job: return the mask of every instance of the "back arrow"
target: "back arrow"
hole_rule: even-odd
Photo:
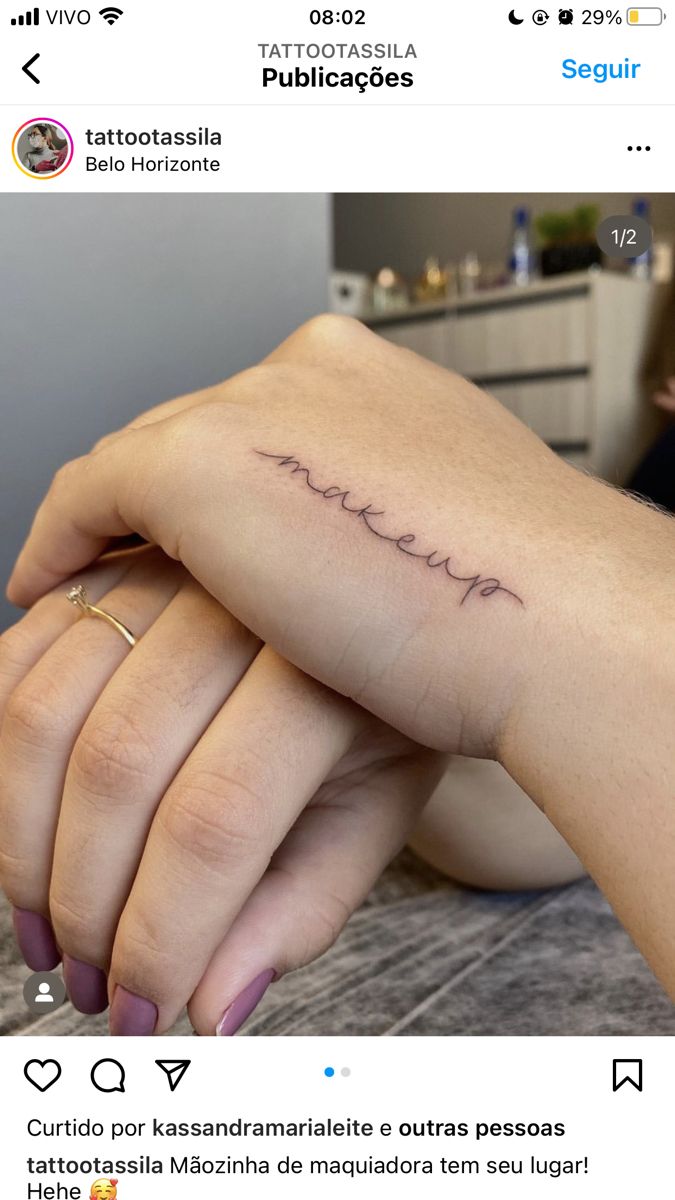
[[[21,69],[34,83],[39,84],[40,80],[29,69],[41,55],[37,52],[32,58],[25,63]]]

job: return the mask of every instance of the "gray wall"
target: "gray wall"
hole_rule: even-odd
[[[444,262],[456,261],[469,251],[476,251],[483,263],[506,263],[511,214],[514,207],[524,203],[537,214],[549,210],[563,210],[581,203],[596,202],[601,206],[603,216],[629,211],[633,197],[628,195],[550,194],[423,194],[337,194],[334,200],[335,265],[339,268],[373,273],[384,265],[392,266],[408,277],[418,276],[426,258],[434,253]],[[649,196],[652,203],[652,222],[657,234],[669,233],[675,241],[675,196],[667,194]]]
[[[159,401],[211,384],[253,363],[305,319],[326,307],[330,247],[329,200],[322,195],[87,195],[1,196],[0,204],[0,579],[5,580],[33,513],[58,465],[85,451],[102,435]],[[20,614],[0,598],[0,630]]]

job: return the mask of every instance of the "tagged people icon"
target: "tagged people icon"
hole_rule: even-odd
[[[23,990],[24,1001],[28,1009],[36,1015],[43,1015],[57,1009],[65,1001],[66,995],[64,983],[60,975],[55,972],[36,972],[29,976],[24,983]]]

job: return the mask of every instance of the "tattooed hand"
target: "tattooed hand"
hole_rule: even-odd
[[[436,549],[428,553],[413,549],[418,539],[414,533],[392,535],[384,532],[377,518],[386,516],[384,510],[377,510],[370,504],[354,507],[349,501],[351,493],[334,484],[325,488],[317,486],[308,469],[291,456],[274,454],[263,451],[255,451],[259,456],[273,460],[278,467],[290,469],[291,474],[299,474],[311,491],[329,501],[338,501],[343,511],[357,516],[372,534],[382,540],[393,543],[396,549],[412,558],[420,559],[432,570],[440,569],[454,582],[468,585],[461,593],[460,605],[464,603],[475,590],[483,599],[499,593],[509,596],[523,606],[522,599],[505,587],[496,579],[483,577],[479,574],[472,576],[461,576],[451,570],[451,558],[448,554],[444,559]]]
[[[302,328],[259,366],[214,389],[167,404],[100,443],[91,454],[59,471],[16,569],[9,591],[16,601],[25,604],[97,555],[111,538],[132,531],[160,544],[250,629],[295,664],[429,746],[481,755],[493,753],[518,680],[503,652],[504,635],[525,646],[538,612],[523,548],[532,533],[532,521],[522,522],[522,483],[514,490],[514,473],[559,476],[570,491],[576,478],[533,436],[493,400],[464,381],[377,338],[355,322],[327,316]],[[459,661],[453,641],[474,649]]]
[[[9,598],[25,606],[92,561],[114,538],[136,533],[164,548],[246,627],[287,660],[425,745],[440,750],[497,757],[548,813],[607,891],[627,923],[675,992],[675,813],[675,777],[669,717],[675,700],[673,639],[675,537],[669,520],[564,464],[496,401],[458,377],[386,342],[347,319],[327,317],[305,325],[259,366],[202,394],[174,401],[110,437],[57,474],[10,580]]]

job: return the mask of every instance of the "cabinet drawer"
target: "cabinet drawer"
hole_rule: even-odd
[[[375,331],[385,339],[410,350],[442,366],[450,366],[450,321],[445,317],[420,320],[407,320],[403,322],[378,326]]]
[[[567,457],[586,453],[591,433],[589,380],[585,379],[556,380],[489,387],[489,391],[494,396],[553,448],[557,448]]]
[[[454,321],[451,365],[460,373],[479,380],[487,380],[492,376],[580,367],[587,364],[589,357],[589,341],[588,320],[590,308],[588,297],[517,303],[512,305],[460,310]]]

